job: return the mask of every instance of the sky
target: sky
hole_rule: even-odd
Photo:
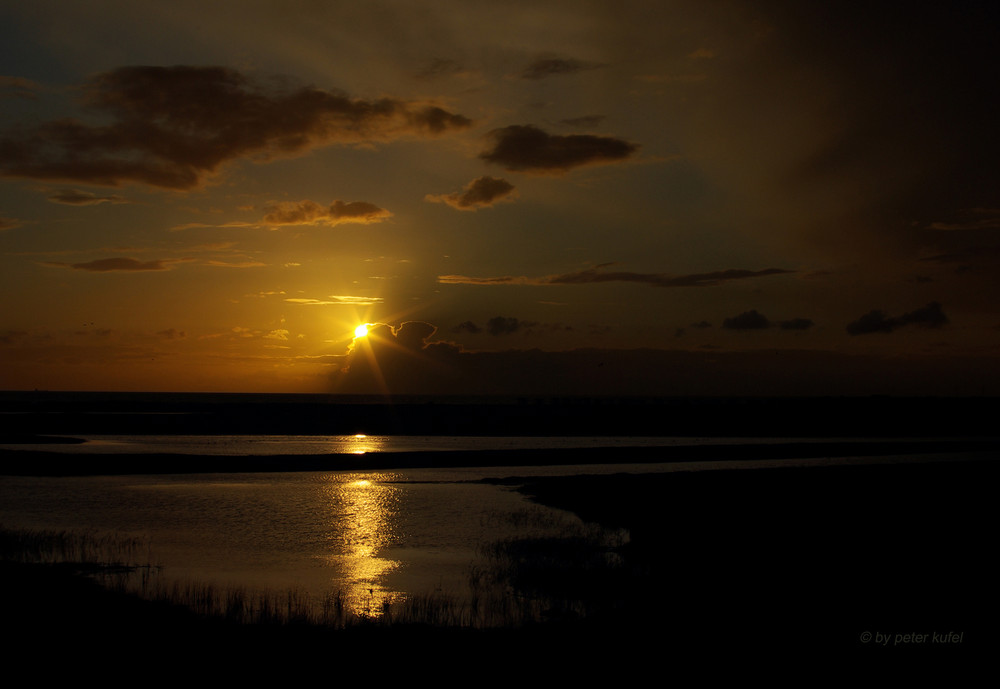
[[[482,394],[1000,394],[1000,188],[995,18],[986,3],[855,3],[539,0],[504,2],[429,0],[176,2],[0,2],[0,385],[3,389]]]

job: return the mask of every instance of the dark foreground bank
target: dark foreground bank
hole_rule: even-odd
[[[62,571],[17,568],[4,571],[5,627],[17,632],[10,657],[67,660],[69,668],[136,666],[170,673],[208,668],[235,676],[312,672],[318,667],[347,676],[432,676],[476,683],[483,677],[591,678],[626,679],[651,670],[666,674],[695,664],[706,674],[741,675],[768,667],[768,676],[781,676],[805,658],[826,675],[861,667],[918,668],[929,661],[962,667],[993,653],[1000,639],[996,626],[998,568],[993,555],[1000,506],[995,498],[997,460],[988,459],[881,465],[836,466],[508,479],[509,483],[544,503],[573,511],[585,520],[630,530],[630,540],[620,552],[623,567],[609,578],[586,576],[571,556],[552,556],[548,568],[520,586],[553,597],[589,596],[605,603],[587,620],[561,619],[519,630],[482,631],[404,627],[335,631],[305,627],[239,627],[203,620],[183,611],[114,596]]]

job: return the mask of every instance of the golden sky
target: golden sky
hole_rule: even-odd
[[[996,302],[1000,248],[995,21],[983,2],[921,8],[901,3],[551,1],[175,2],[38,0],[0,6],[0,387],[7,389],[420,392],[656,394],[997,393],[1000,316]],[[358,323],[376,324],[364,342],[352,342]]]

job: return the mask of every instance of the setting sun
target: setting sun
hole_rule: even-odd
[[[354,330],[354,338],[361,338],[365,337],[368,333],[368,324],[359,324]]]

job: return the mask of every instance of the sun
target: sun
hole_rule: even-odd
[[[354,330],[354,338],[363,338],[367,335],[369,330],[368,325],[363,323],[357,326]]]

